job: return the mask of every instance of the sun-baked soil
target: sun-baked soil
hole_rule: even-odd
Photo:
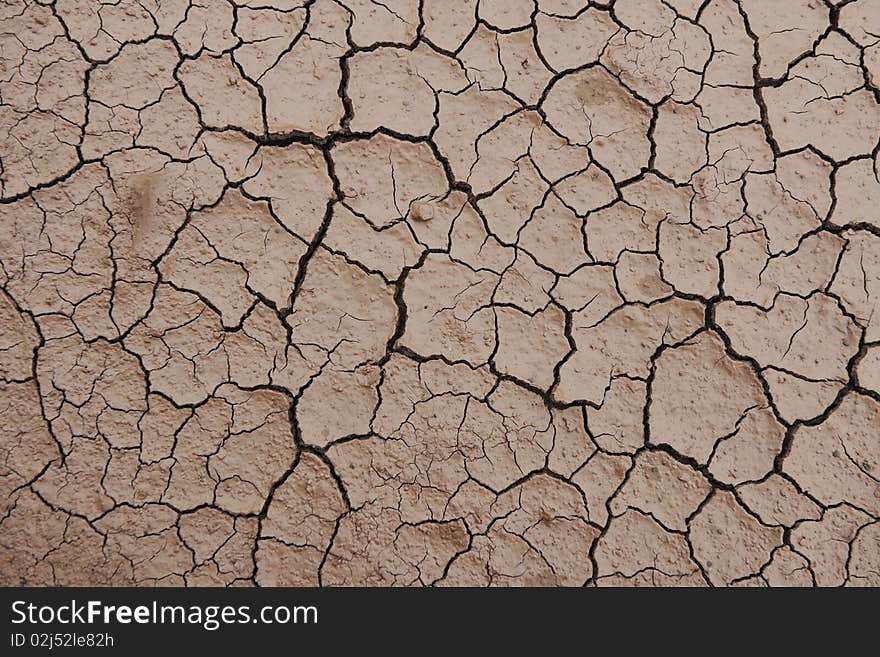
[[[4,0],[0,12],[0,582],[7,585],[880,585],[880,1],[866,0]]]

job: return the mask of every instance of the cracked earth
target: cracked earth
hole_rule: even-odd
[[[880,5],[879,0],[38,0],[3,0],[0,13],[0,581],[7,585],[880,585]]]

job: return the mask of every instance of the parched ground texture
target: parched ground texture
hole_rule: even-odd
[[[0,578],[7,585],[880,585],[880,42],[880,0],[3,0],[0,16]]]

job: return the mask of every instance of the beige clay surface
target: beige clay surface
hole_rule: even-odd
[[[0,583],[6,585],[581,585],[880,586],[880,1],[857,0],[2,0],[0,14]]]

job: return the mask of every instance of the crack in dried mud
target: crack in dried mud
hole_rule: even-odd
[[[6,585],[297,585],[804,586],[880,585],[880,90],[880,5],[874,0],[455,0],[120,0],[112,2],[8,0],[0,10],[0,418],[0,572]]]

